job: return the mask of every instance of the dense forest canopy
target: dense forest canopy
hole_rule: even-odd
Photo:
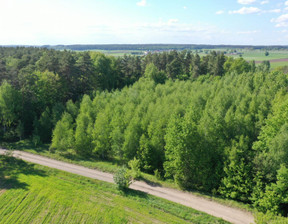
[[[35,144],[51,143],[50,150],[63,152],[71,150],[80,156],[104,160],[119,159],[126,163],[134,159],[139,160],[141,170],[151,174],[156,173],[163,178],[172,179],[184,189],[193,189],[220,194],[226,197],[253,204],[258,210],[287,215],[288,197],[288,111],[287,76],[281,68],[270,72],[270,62],[264,62],[257,66],[252,62],[247,62],[242,58],[232,59],[214,51],[203,57],[188,51],[173,51],[137,56],[112,57],[96,52],[83,52],[59,51],[40,48],[20,48],[0,48],[0,137],[2,141],[14,141],[24,138],[31,138]]]

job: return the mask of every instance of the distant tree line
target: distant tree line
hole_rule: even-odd
[[[74,45],[47,45],[41,46],[49,49],[64,50],[84,51],[91,50],[109,50],[107,51],[116,50],[126,50],[133,51],[137,50],[148,51],[160,51],[175,50],[179,51],[188,50],[200,50],[209,49],[213,50],[222,49],[239,49],[262,50],[287,50],[288,48],[287,46],[268,46],[238,45],[214,45],[192,44],[114,44],[82,45],[76,44]]]
[[[183,189],[194,189],[222,195],[226,197],[252,204],[261,211],[287,215],[288,199],[288,127],[288,97],[287,90],[288,78],[284,68],[271,72],[269,62],[264,62],[257,67],[254,62],[247,62],[242,58],[233,59],[213,51],[208,55],[201,57],[188,51],[174,51],[138,56],[111,57],[95,52],[77,52],[48,50],[40,48],[0,48],[0,141],[13,141],[30,137],[35,144],[50,143],[50,151],[71,152],[83,157],[105,160],[121,159],[124,163],[137,160],[142,171],[155,174],[159,177],[173,180]]]

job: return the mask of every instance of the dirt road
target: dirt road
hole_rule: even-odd
[[[283,58],[279,59],[271,59],[267,61],[270,61],[270,63],[277,62],[288,62],[288,58]],[[255,61],[255,64],[259,64],[263,62],[264,61]]]
[[[144,182],[136,181],[129,188],[137,190],[159,197],[184,205],[209,214],[218,217],[222,218],[232,223],[239,224],[245,224],[254,223],[254,219],[252,214],[237,209],[222,205],[211,200],[199,197],[192,194],[172,189],[159,186],[151,186]],[[76,165],[47,158],[42,156],[31,154],[26,152],[18,151],[13,151],[13,156],[20,158],[26,161],[57,169],[76,174],[83,176],[108,182],[113,183],[113,175],[109,173],[106,173]],[[0,149],[0,154],[4,154],[6,150]]]

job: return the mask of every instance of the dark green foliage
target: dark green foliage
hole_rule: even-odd
[[[260,197],[254,202],[258,204],[258,209],[263,212],[269,211],[276,215],[279,214],[287,216],[288,212],[287,213],[288,201],[288,169],[283,165],[282,164],[280,168],[277,172],[277,179],[276,183],[273,183],[265,187],[265,192],[263,192],[259,195]]]
[[[232,147],[227,149],[228,153],[229,153],[227,162],[225,168],[224,166],[224,171],[226,175],[222,180],[224,186],[220,188],[220,192],[227,197],[240,200],[246,202],[248,201],[252,191],[252,172],[251,161],[248,160],[252,158],[251,151],[249,151],[248,138],[241,136],[239,142],[233,141],[232,143]]]
[[[21,104],[21,96],[19,92],[13,88],[10,84],[5,81],[4,81],[0,87],[0,128],[1,126],[0,138],[0,140],[3,136],[6,140],[14,137],[13,129],[11,128],[19,127],[20,123],[19,120],[21,115],[20,115],[22,107]]]

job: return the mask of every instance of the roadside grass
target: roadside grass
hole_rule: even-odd
[[[23,140],[18,142],[12,143],[1,143],[0,147],[3,147],[9,149],[21,150],[27,152],[44,156],[54,159],[83,166],[89,168],[99,170],[104,172],[115,173],[118,169],[124,165],[124,162],[120,160],[108,161],[102,161],[91,159],[83,158],[76,155],[72,150],[67,152],[61,153],[57,152],[53,153],[49,151],[49,146],[48,144],[35,147],[35,146],[31,141],[27,140]],[[195,195],[209,199],[217,202],[224,205],[237,208],[245,211],[249,211],[255,214],[255,209],[251,205],[236,201],[227,199],[220,196],[216,194],[210,194],[202,192],[196,191],[189,191]],[[178,185],[174,183],[171,179],[161,180],[154,175],[149,174],[141,172],[141,177],[139,180],[147,183],[151,185],[156,185],[170,188],[174,189],[181,190]]]
[[[282,62],[271,62],[271,69],[273,69],[284,66],[288,66],[288,61],[284,62],[286,61]]]
[[[99,181],[45,167],[38,165],[34,165],[14,158],[1,156],[0,169],[1,174],[6,173],[1,177],[0,188],[0,223],[108,223],[209,223],[229,223],[220,219],[184,206],[140,192],[128,189],[124,192],[118,190],[114,184]],[[15,185],[10,183],[11,176],[20,183]],[[9,164],[9,169],[7,169],[7,164]]]

